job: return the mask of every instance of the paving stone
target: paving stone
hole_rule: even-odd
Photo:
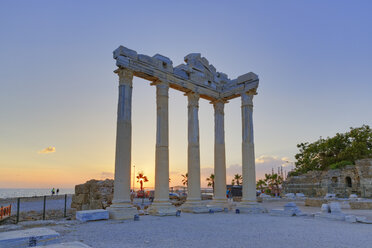
[[[77,211],[76,214],[76,219],[82,221],[82,222],[98,220],[105,220],[109,219],[109,212],[106,210],[100,209],[96,209],[98,210],[91,210]]]
[[[0,247],[13,248],[31,247],[39,245],[44,245],[56,243],[59,236],[57,232],[48,228],[32,228],[30,229],[13,231],[5,232],[0,233]]]

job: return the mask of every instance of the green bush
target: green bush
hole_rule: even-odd
[[[353,165],[353,163],[349,161],[343,160],[345,161],[339,161],[341,162],[334,163],[329,166],[330,169],[340,169],[348,165]]]
[[[356,128],[351,128],[347,133],[338,133],[333,137],[322,138],[312,143],[305,142],[297,145],[299,149],[299,153],[295,155],[297,161],[295,171],[301,174],[311,171],[318,170],[322,171],[331,168],[340,168],[345,165],[343,161],[348,161],[349,164],[354,164],[356,160],[366,158],[372,158],[372,129],[367,125],[363,125],[362,127]]]

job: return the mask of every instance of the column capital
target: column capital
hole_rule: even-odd
[[[119,77],[119,85],[128,85],[132,87],[133,76],[133,72],[131,70],[125,69],[119,69],[114,72],[117,73]]]
[[[167,96],[168,98],[169,87],[169,83],[167,82],[162,81],[158,80],[155,81],[150,84],[156,86],[157,90],[157,95],[160,96]]]
[[[242,107],[246,106],[251,107],[253,107],[253,100],[254,94],[253,94],[249,92],[243,92],[242,94],[241,92],[242,106]]]
[[[198,93],[191,91],[190,92],[183,94],[188,97],[188,107],[199,107],[198,101],[199,103],[200,95]]]
[[[223,99],[218,99],[213,101],[209,102],[212,104],[213,104],[215,110],[215,114],[220,114],[224,115],[224,107],[225,103],[227,103],[229,102]]]

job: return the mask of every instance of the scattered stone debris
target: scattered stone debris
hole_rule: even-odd
[[[99,220],[108,220],[109,218],[109,212],[106,210],[100,209],[98,209],[94,210],[76,211],[76,219],[83,222]]]
[[[273,216],[303,216],[307,215],[301,212],[301,211],[294,202],[288,202],[284,207],[284,209],[272,209],[269,214]]]

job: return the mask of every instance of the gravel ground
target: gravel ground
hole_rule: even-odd
[[[69,225],[59,225],[50,227],[61,234],[61,242],[76,241],[81,241],[95,248],[124,247],[251,247],[263,248],[274,247],[325,247],[329,248],[354,247],[371,247],[372,239],[372,225],[362,224],[352,224],[344,222],[303,217],[274,217],[267,214],[255,215],[226,213],[204,214],[195,215],[182,213],[181,217],[167,217],[141,216],[139,221],[100,221]]]

